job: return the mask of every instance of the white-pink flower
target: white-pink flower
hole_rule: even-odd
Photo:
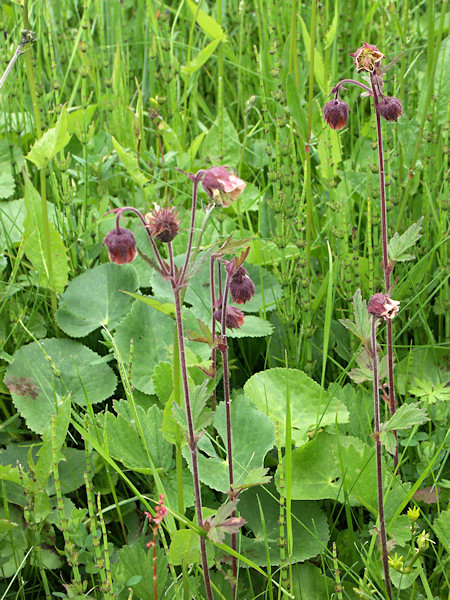
[[[208,195],[218,204],[224,207],[229,206],[232,201],[236,200],[245,188],[247,184],[238,177],[229,172],[225,167],[220,166],[213,167],[205,171],[202,180],[203,187]]]

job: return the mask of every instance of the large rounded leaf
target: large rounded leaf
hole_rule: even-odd
[[[169,316],[142,301],[138,298],[129,314],[119,325],[116,330],[115,339],[121,358],[127,365],[129,361],[131,344],[133,340],[133,357],[131,371],[131,382],[139,390],[147,394],[154,394],[153,371],[156,365],[171,358],[173,349],[175,330],[175,320]],[[210,351],[207,345],[185,339],[186,349],[192,349],[194,357],[199,357],[199,361],[210,357]],[[190,310],[183,310],[183,321],[185,336],[191,331],[196,331],[198,327],[197,321]],[[187,361],[189,366],[190,352],[186,352]],[[150,297],[154,300],[160,300],[160,298]]]
[[[109,263],[97,266],[83,273],[71,281],[63,295],[56,316],[57,324],[69,335],[75,337],[85,336],[102,325],[113,328],[123,319],[130,310],[132,298],[120,290],[134,292],[138,287],[138,279],[136,271],[132,265],[118,265]]]
[[[245,394],[252,400],[259,410],[268,416],[274,425],[278,423],[280,439],[284,446],[286,413],[286,399],[288,393],[291,409],[292,439],[297,446],[306,443],[308,431],[331,424],[347,422],[349,417],[348,412],[342,402],[333,397],[317,383],[303,372],[295,369],[274,368],[256,374],[247,381],[244,387]]]
[[[174,340],[175,323],[172,318],[156,310],[142,302],[136,301],[130,313],[117,328],[115,339],[122,361],[127,365],[130,354],[131,341],[133,340],[133,358],[131,370],[131,382],[139,390],[145,393],[150,394],[154,392],[152,377],[153,370],[156,365],[170,356]]]
[[[26,421],[28,427],[37,433],[42,434],[50,424],[52,415],[56,412],[55,404],[58,398],[70,393],[72,402],[84,406],[87,398],[91,404],[100,402],[109,397],[114,391],[117,381],[112,369],[104,363],[99,355],[81,344],[72,340],[51,338],[23,346],[15,353],[13,361],[6,371],[5,383],[9,388],[14,404]]]
[[[245,556],[260,565],[267,565],[267,547],[269,551],[271,564],[276,565],[280,564],[280,550],[279,546],[280,526],[280,507],[278,495],[273,484],[252,488],[241,495],[238,510],[241,516],[245,518],[247,525],[254,534],[255,538],[244,538],[242,542]],[[293,501],[291,505],[293,542],[292,557],[292,562],[304,561],[321,553],[326,547],[329,537],[329,530],[325,514],[316,502],[307,502]]]
[[[275,442],[274,428],[269,419],[252,405],[248,398],[242,395],[234,399],[231,404],[232,442],[233,456],[234,486],[246,485],[248,478],[252,478],[251,471],[257,469],[262,469],[265,455],[273,446]],[[224,492],[229,490],[228,458],[219,456],[208,437],[203,436],[198,444],[201,451],[198,456],[199,478],[213,489]],[[214,420],[214,426],[221,438],[225,448],[227,437],[225,403],[221,402],[217,408]],[[186,446],[182,451],[191,469],[191,460],[189,451]]]

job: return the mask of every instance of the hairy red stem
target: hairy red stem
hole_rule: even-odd
[[[376,337],[376,316],[372,316],[371,329],[371,340],[373,368],[373,386],[374,408],[374,432],[376,452],[377,493],[378,508],[380,527],[380,536],[385,583],[386,589],[390,600],[392,600],[392,595],[390,581],[388,557],[384,508],[382,468],[382,451],[380,437],[380,414],[378,366],[378,355]]]

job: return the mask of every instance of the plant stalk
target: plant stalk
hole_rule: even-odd
[[[385,294],[390,295],[391,279],[393,265],[389,263],[388,250],[387,216],[386,199],[385,173],[381,121],[380,116],[377,110],[378,102],[378,95],[375,75],[371,75],[371,80],[376,119],[378,160],[379,164],[380,198],[382,238],[382,261],[384,274]],[[387,322],[387,339],[388,373],[389,399],[388,404],[390,413],[392,416],[395,412],[396,400],[395,402],[393,349],[392,330],[392,323],[390,319]],[[398,438],[397,431],[394,431],[395,441],[394,469],[397,469],[399,452],[398,449]]]
[[[390,581],[388,557],[385,520],[384,512],[383,489],[382,467],[381,458],[380,421],[379,389],[378,366],[378,354],[376,336],[376,316],[372,315],[371,326],[371,339],[373,370],[373,385],[374,407],[374,432],[376,452],[377,493],[377,497],[380,529],[379,536],[381,541],[382,559],[386,589],[390,600],[392,600],[392,595]]]
[[[191,456],[196,511],[198,526],[203,527],[202,505],[200,484],[198,471],[197,452],[197,442],[195,438],[190,399],[184,340],[184,335],[181,310],[180,291],[178,285],[172,282],[172,288],[174,297],[176,313],[176,321],[181,371],[185,402],[186,415],[188,428],[189,448]],[[213,600],[213,595],[209,573],[207,560],[205,539],[199,535],[202,567],[206,592],[208,600]]]
[[[226,332],[226,314],[227,302],[231,277],[227,271],[222,302],[221,327],[221,343],[220,350],[222,358],[224,394],[226,413],[227,445],[227,451],[230,492],[230,498],[234,499],[233,492],[234,477],[233,468],[232,435],[229,376],[228,361],[228,348]],[[237,600],[237,591],[236,587],[237,573],[237,561],[235,556],[232,556],[232,575],[233,579],[231,584],[232,590],[232,599]],[[236,551],[236,532],[231,535],[231,545],[234,551]],[[232,517],[234,518],[236,514],[233,510]]]

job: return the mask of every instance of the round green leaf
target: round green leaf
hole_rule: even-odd
[[[297,446],[306,443],[308,431],[331,424],[347,422],[349,417],[348,412],[342,402],[333,397],[317,383],[303,372],[295,369],[274,368],[256,374],[247,381],[244,387],[245,394],[252,400],[258,409],[269,417],[274,425],[278,423],[280,439],[283,446],[285,441],[286,399],[289,392],[292,430],[292,440]]]
[[[121,290],[134,292],[138,287],[138,279],[136,271],[132,265],[119,265],[112,263],[97,266],[83,273],[70,282],[62,297],[59,308],[56,314],[56,320],[61,329],[71,336],[76,337],[82,337],[103,325],[113,329],[122,320],[129,311],[133,300],[130,296],[121,292]]]
[[[254,534],[255,538],[246,538],[242,540],[245,556],[259,565],[266,565],[267,561],[266,550],[266,539],[269,551],[271,564],[276,565],[280,564],[280,549],[278,544],[280,533],[280,509],[279,498],[273,484],[252,488],[241,495],[238,510],[241,516],[247,521],[247,525]],[[325,515],[317,503],[294,501],[291,505],[293,542],[292,562],[301,562],[319,554],[324,550],[329,538],[329,530]]]
[[[37,433],[42,434],[50,424],[52,415],[57,411],[55,405],[59,397],[70,394],[72,402],[85,407],[87,397],[92,404],[100,402],[109,397],[114,392],[117,380],[111,368],[105,364],[100,356],[88,348],[72,339],[46,339],[23,346],[16,353],[6,372],[5,381],[10,390],[14,404],[25,420],[29,428]]]
[[[231,404],[232,439],[233,457],[234,482],[236,486],[244,484],[250,472],[254,469],[261,468],[266,454],[275,444],[274,428],[269,419],[252,405],[248,398],[242,395],[234,399]],[[207,436],[203,436],[198,444],[202,452],[198,455],[199,478],[210,487],[221,492],[229,491],[228,459],[220,457]],[[222,439],[222,444],[226,447],[226,423],[225,402],[218,404],[213,425]],[[190,453],[186,446],[182,453],[191,467]]]
[[[131,369],[131,382],[138,390],[151,395],[154,391],[152,376],[154,367],[160,362],[169,358],[174,340],[174,331],[175,323],[172,318],[152,308],[141,302],[135,302],[130,313],[119,325],[116,331],[115,340],[122,360],[127,364],[129,359],[131,340],[133,340],[134,348],[134,356]]]

